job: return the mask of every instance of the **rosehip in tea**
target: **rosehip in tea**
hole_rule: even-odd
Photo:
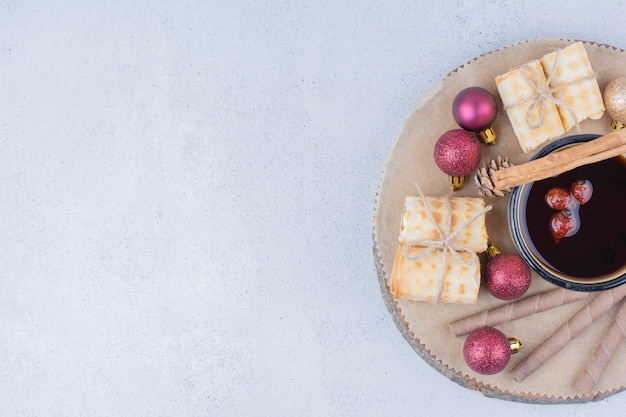
[[[572,212],[568,210],[563,210],[553,214],[550,219],[549,226],[550,232],[554,238],[556,244],[562,239],[574,235],[578,231],[579,225],[578,217]]]
[[[569,191],[563,188],[559,187],[554,187],[547,191],[545,196],[545,200],[548,206],[555,210],[564,210],[572,207],[573,203],[573,198]]]
[[[593,188],[592,183],[588,180],[578,180],[571,184],[571,193],[582,206],[590,200],[593,193]]]
[[[551,216],[549,224],[549,229],[556,244],[563,238],[572,236],[577,233],[580,226],[579,207],[590,200],[593,193],[593,188],[590,180],[576,180],[571,185],[569,191],[560,187],[551,187],[544,196],[545,203],[551,208],[560,211]]]

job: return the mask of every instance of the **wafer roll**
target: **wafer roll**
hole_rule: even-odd
[[[613,322],[606,332],[601,342],[593,353],[584,370],[578,377],[574,385],[578,389],[584,392],[590,392],[599,381],[605,369],[617,351],[626,334],[626,303],[623,303]]]
[[[590,293],[572,291],[561,288],[557,288],[519,300],[454,321],[449,324],[450,331],[456,336],[463,335],[481,327],[489,326],[491,327],[563,305],[585,298]]]
[[[547,360],[557,353],[573,339],[581,333],[592,323],[601,316],[626,295],[626,284],[608,291],[600,293],[592,300],[576,313],[564,324],[555,331],[543,342],[539,345],[523,360],[514,367],[511,372],[514,378],[517,382],[521,382],[541,366]]]

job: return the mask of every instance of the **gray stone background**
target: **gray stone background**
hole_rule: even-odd
[[[314,1],[8,1],[0,2],[0,416],[456,416],[515,415],[612,416],[622,411],[623,394],[585,405],[529,405],[486,398],[443,377],[424,362],[400,335],[382,301],[372,254],[371,230],[375,195],[385,159],[403,123],[422,95],[453,69],[480,54],[520,41],[554,37],[588,40],[626,48],[620,1]]]

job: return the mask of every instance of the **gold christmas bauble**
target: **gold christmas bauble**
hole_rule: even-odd
[[[605,89],[603,97],[606,110],[611,117],[616,121],[626,123],[626,76],[621,76],[611,81]]]

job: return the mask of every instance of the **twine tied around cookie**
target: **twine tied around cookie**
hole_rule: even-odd
[[[434,227],[439,237],[439,240],[425,239],[416,239],[405,244],[403,248],[403,254],[405,258],[413,262],[421,260],[436,250],[442,250],[442,264],[440,282],[443,282],[448,253],[460,263],[469,266],[479,262],[477,254],[473,250],[466,246],[454,242],[454,238],[467,227],[479,218],[492,209],[491,205],[487,206],[467,221],[461,224],[454,230],[445,231],[440,227],[435,218],[426,198],[423,193],[420,187],[416,183],[416,188],[419,196],[423,202],[428,219]],[[449,197],[444,198],[446,206],[447,216],[447,223],[452,230],[452,208]],[[416,247],[426,249],[417,256],[411,256],[408,252],[409,249]],[[462,258],[460,253],[467,253],[472,257],[468,260]]]
[[[553,75],[561,57],[561,48],[556,48],[556,56],[549,73],[544,84],[540,82],[540,76],[534,68],[527,64],[522,65],[520,73],[527,83],[533,90],[535,94],[504,107],[505,110],[526,103],[532,103],[526,113],[526,121],[529,127],[533,129],[540,127],[543,123],[544,119],[544,102],[551,102],[571,115],[576,127],[577,131],[580,131],[579,121],[574,110],[564,102],[555,97],[554,93],[564,88],[586,81],[591,80],[596,78],[595,73],[555,87],[550,86]],[[533,123],[532,116],[537,110],[539,108],[539,118]],[[528,75],[524,69],[532,73],[532,77]]]

